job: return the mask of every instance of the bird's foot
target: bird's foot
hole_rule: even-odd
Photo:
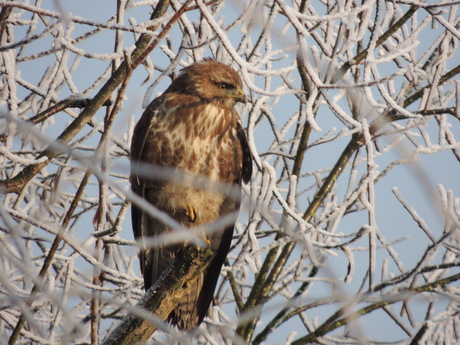
[[[204,250],[210,248],[211,244],[211,241],[209,239],[205,239],[203,240],[205,244],[204,248],[203,246],[202,248],[199,244],[197,247],[198,250]]]
[[[195,210],[192,206],[186,206],[185,211],[185,215],[190,223],[195,223],[195,222],[197,218],[197,214]]]

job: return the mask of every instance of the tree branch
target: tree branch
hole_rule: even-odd
[[[41,281],[45,278],[47,272],[54,258],[63,237],[63,233],[66,229],[78,205],[89,180],[91,173],[87,170],[82,180],[75,196],[72,201],[72,203],[63,220],[60,231],[56,236],[44,261],[38,276],[38,280]],[[26,321],[26,316],[22,312],[11,335],[8,342],[9,345],[15,344]],[[38,285],[35,283],[26,302],[28,306],[32,306],[34,300],[39,289]]]
[[[209,249],[202,250],[190,245],[181,250],[174,263],[147,292],[135,308],[141,308],[156,315],[160,320],[166,320],[173,309],[177,307],[180,298],[186,291],[189,285],[195,281],[206,268],[213,258],[215,254]],[[119,326],[104,340],[103,345],[125,345],[143,343],[147,341],[159,326],[147,320],[129,313],[123,320]]]
[[[273,262],[278,253],[279,248],[274,248],[268,253],[257,279],[245,306],[249,308],[253,308],[266,302],[266,296],[263,292],[272,287],[295,246],[295,242],[289,242],[284,247],[276,262],[268,273]],[[312,219],[324,200],[347,165],[350,159],[353,155],[364,143],[364,138],[362,134],[356,133],[352,138],[344,150],[329,174],[304,213],[303,218],[307,222]],[[406,14],[402,17],[388,30],[378,39],[376,45],[380,45],[402,26],[415,12],[420,7],[413,5]],[[382,115],[371,124],[371,134],[375,135],[377,131],[387,123],[402,119],[394,115],[397,113],[394,110]],[[337,82],[348,70],[354,64],[358,63],[367,56],[368,50],[363,50],[351,61],[344,64],[332,79],[332,83]],[[255,329],[257,318],[254,318],[245,325],[240,325],[236,333],[240,335],[249,342]],[[416,100],[421,97],[424,89],[430,87],[429,85],[407,98],[404,103],[404,107],[408,106]],[[440,85],[452,77],[460,72],[460,67],[458,66],[442,76],[438,84]],[[302,141],[302,147],[306,147],[306,143]]]
[[[60,143],[67,143],[78,134],[81,130],[90,120],[100,107],[104,105],[118,86],[123,82],[126,74],[125,60],[101,89],[80,114],[64,131],[57,139]],[[48,146],[38,157],[48,157],[48,159],[40,163],[28,166],[12,178],[4,180],[0,180],[0,191],[4,193],[19,193],[28,181],[31,179],[41,170],[59,153]],[[136,48],[132,54],[132,60],[138,60],[139,58],[150,45],[151,35],[142,34],[136,42]],[[164,14],[169,6],[169,0],[160,0],[151,16],[151,20],[159,18]],[[158,29],[159,23],[148,28],[152,32]]]
[[[460,280],[460,273],[424,285],[416,288],[401,290],[399,294],[395,296],[391,296],[386,299],[383,296],[383,300],[379,302],[371,304],[356,311],[352,312],[338,320],[331,322],[326,321],[312,333],[291,343],[294,345],[301,345],[311,343],[317,341],[318,338],[342,326],[346,325],[359,318],[373,311],[392,304],[406,300],[408,295],[417,294],[424,292],[435,292],[435,289],[442,287],[455,281]],[[349,308],[346,305],[341,311]],[[356,303],[356,300],[351,303]]]
[[[4,6],[1,11],[0,14],[0,41],[2,40],[3,34],[5,30],[7,21],[13,9],[13,7],[9,6]]]
[[[376,48],[382,44],[406,23],[419,8],[421,6],[413,5],[409,10],[380,37],[376,42]],[[347,71],[353,66],[359,63],[366,58],[368,53],[369,53],[368,49],[364,49],[350,61],[348,61],[342,65],[338,71],[334,75],[331,80],[331,83],[335,83],[340,80]]]

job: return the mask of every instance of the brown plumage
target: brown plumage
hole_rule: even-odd
[[[131,184],[134,192],[187,228],[211,223],[226,215],[233,215],[234,222],[239,208],[239,200],[222,189],[200,188],[193,184],[180,182],[185,176],[201,176],[213,181],[226,184],[228,192],[231,186],[241,187],[242,180],[246,183],[250,180],[252,172],[252,159],[247,140],[234,106],[238,102],[246,102],[240,77],[231,67],[209,59],[185,68],[162,95],[152,101],[146,109],[134,130],[131,147]],[[169,316],[169,321],[184,330],[191,330],[201,323],[209,308],[222,266],[231,244],[234,223],[216,232],[198,234],[217,253],[208,268],[179,302],[178,306]],[[141,248],[139,255],[146,290],[154,284],[164,270],[173,262],[176,255],[183,245],[177,244],[168,246],[160,245]],[[136,240],[170,232],[170,228],[157,219],[150,217],[139,207],[132,204],[132,224]],[[155,175],[155,167],[168,167],[173,181],[162,179]],[[148,164],[151,168],[142,170],[142,165]],[[144,171],[151,169],[152,177]]]

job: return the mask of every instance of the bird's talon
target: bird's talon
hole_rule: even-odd
[[[203,250],[209,248],[210,248],[211,242],[209,239],[205,239],[203,240],[205,244],[206,245],[202,248],[201,246],[197,246],[198,251],[199,250]]]
[[[187,206],[185,209],[185,216],[186,216],[188,221],[192,223],[196,222],[197,216],[195,209],[191,206]]]

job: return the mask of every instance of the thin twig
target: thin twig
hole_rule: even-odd
[[[56,254],[64,233],[76,209],[88,182],[91,173],[87,171],[84,176],[69,209],[66,214],[61,225],[59,232],[56,236],[44,261],[38,276],[38,281],[42,282]],[[26,321],[25,313],[22,313],[9,339],[8,344],[11,345],[15,344]],[[38,284],[35,283],[27,300],[27,305],[31,307],[39,288]]]
[[[352,312],[333,322],[325,322],[312,333],[293,342],[292,345],[301,345],[315,342],[320,337],[338,328],[346,325],[363,316],[373,311],[395,303],[403,301],[415,294],[419,294],[422,292],[432,292],[436,293],[436,289],[444,286],[460,279],[460,273],[459,273],[418,287],[399,291],[398,295],[390,297],[387,299],[383,298],[382,302],[373,303],[356,311]]]
[[[78,134],[81,130],[91,119],[100,107],[109,99],[111,95],[123,81],[126,74],[126,67],[124,61],[108,81],[104,85],[101,89],[80,114],[62,133],[57,139],[60,143],[67,143]],[[15,176],[9,179],[4,180],[0,180],[0,191],[7,193],[19,193],[28,181],[31,179],[51,161],[58,153],[53,148],[49,147],[39,155],[40,158],[46,156],[48,159],[40,163],[27,166]],[[137,67],[142,61],[138,58],[142,55],[145,59],[146,55],[143,55],[144,50],[148,49],[150,45],[150,35],[142,34],[136,42],[136,48],[132,54],[131,58],[137,62]],[[159,18],[165,13],[169,5],[169,0],[160,0],[151,16],[151,20]],[[154,32],[160,24],[156,23],[148,29]]]
[[[44,121],[53,115],[64,110],[68,108],[85,108],[90,103],[90,99],[79,99],[74,97],[70,97],[60,101],[54,105],[42,112],[32,117],[28,120],[34,124],[40,123]],[[103,106],[108,106],[112,105],[112,100],[108,100],[103,103]]]

